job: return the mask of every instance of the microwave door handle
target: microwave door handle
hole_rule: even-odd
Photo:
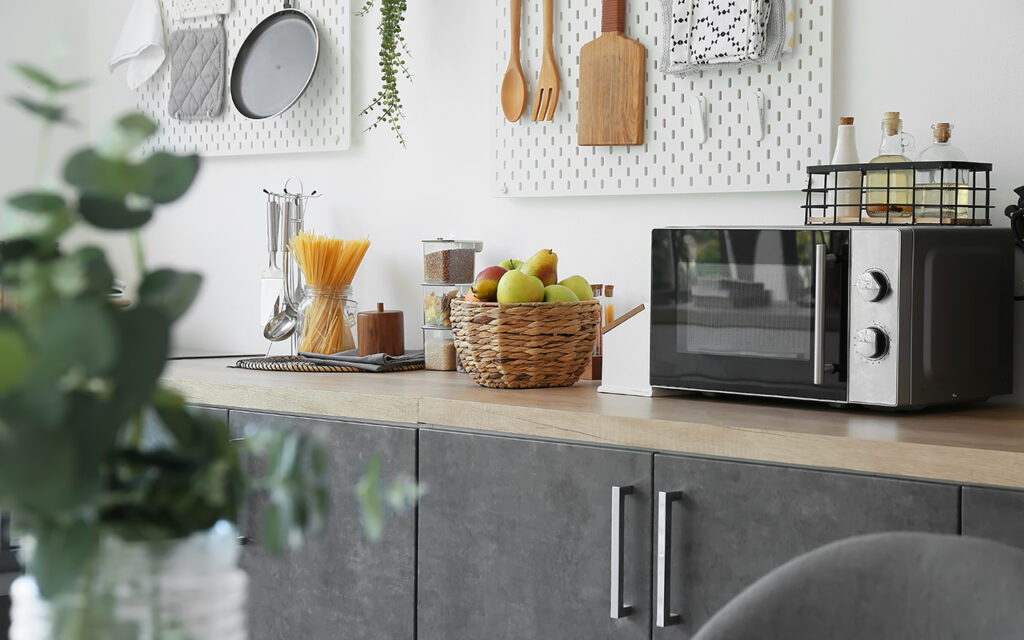
[[[825,303],[826,266],[828,261],[834,261],[836,256],[828,253],[827,245],[823,243],[815,244],[815,268],[814,303],[813,314],[814,318],[813,341],[813,385],[824,385],[825,374],[835,371],[834,365],[824,363],[825,319]]]

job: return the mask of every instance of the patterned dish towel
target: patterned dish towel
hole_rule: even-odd
[[[663,30],[663,47],[660,68],[666,74],[684,77],[711,70],[733,69],[745,66],[774,62],[792,50],[792,0],[662,0]]]

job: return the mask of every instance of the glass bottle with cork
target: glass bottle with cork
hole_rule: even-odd
[[[917,190],[917,201],[921,204],[919,216],[925,218],[949,220],[958,219],[968,219],[969,179],[967,171],[960,169],[935,169],[924,173],[922,183]],[[949,142],[953,126],[949,123],[941,122],[932,125],[934,142],[920,153],[917,159],[921,161],[967,161],[967,155]]]
[[[865,207],[867,214],[870,218],[907,218],[913,215],[914,183],[914,173],[912,169],[889,170],[880,167],[880,170],[868,170],[866,177],[867,187]],[[899,112],[885,112],[881,126],[883,135],[879,149],[879,155],[870,161],[871,164],[881,164],[902,163],[911,161],[907,154],[912,153],[914,146],[913,137],[903,131]]]
[[[861,196],[861,175],[859,171],[838,172],[836,179],[836,191],[831,197],[836,219],[840,222],[856,222],[860,219]],[[841,117],[837,131],[836,145],[831,163],[835,165],[848,164],[856,164],[860,162],[856,144],[856,135],[853,117]]]

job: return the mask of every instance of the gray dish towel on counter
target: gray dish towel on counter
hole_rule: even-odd
[[[794,0],[769,0],[768,17],[763,43],[763,53],[750,59],[738,61],[696,63],[689,57],[690,43],[681,39],[693,36],[686,28],[682,33],[675,30],[675,24],[690,21],[690,14],[693,10],[693,0],[662,0],[662,50],[659,68],[664,74],[682,77],[693,76],[705,71],[733,70],[743,67],[774,62],[780,59],[786,49],[787,39],[787,13]],[[685,53],[686,61],[676,59]]]
[[[171,34],[170,56],[171,60],[170,78],[171,82],[168,110],[169,115],[177,120],[188,121],[213,119],[223,111],[225,100],[226,53],[226,34],[222,23],[212,28],[178,30]]]
[[[315,364],[355,367],[370,372],[384,372],[396,368],[407,365],[424,363],[424,350],[407,351],[403,356],[392,356],[382,353],[359,357],[357,348],[346,351],[329,355],[303,352],[299,352],[299,356],[302,360]]]

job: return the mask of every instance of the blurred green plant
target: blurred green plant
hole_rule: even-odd
[[[33,541],[28,568],[46,599],[73,589],[99,550],[103,536],[112,535],[129,542],[181,539],[223,520],[238,524],[249,491],[267,491],[271,503],[263,529],[267,545],[275,552],[295,545],[322,525],[328,501],[323,476],[327,461],[321,448],[297,432],[276,432],[265,437],[232,439],[226,423],[188,412],[181,396],[158,385],[168,355],[171,327],[187,310],[200,288],[200,275],[168,269],[147,269],[139,231],[159,206],[176,201],[188,191],[200,169],[200,157],[159,152],[141,156],[140,145],[156,132],[156,124],[139,113],[118,118],[100,144],[74,152],[63,165],[64,189],[34,189],[11,196],[6,204],[41,221],[33,230],[0,243],[0,273],[5,297],[0,319],[0,505],[13,512],[20,531]],[[118,308],[109,298],[115,277],[102,249],[89,245],[66,253],[59,241],[76,224],[130,233],[141,280],[132,307]],[[82,82],[62,83],[40,70],[21,64],[15,70],[44,93],[43,100],[18,96],[15,101],[43,120],[44,138],[53,126],[72,122],[58,100]],[[267,457],[266,475],[251,478],[244,463],[247,452]],[[364,481],[375,487],[366,498],[376,503],[380,468],[375,464]]]

